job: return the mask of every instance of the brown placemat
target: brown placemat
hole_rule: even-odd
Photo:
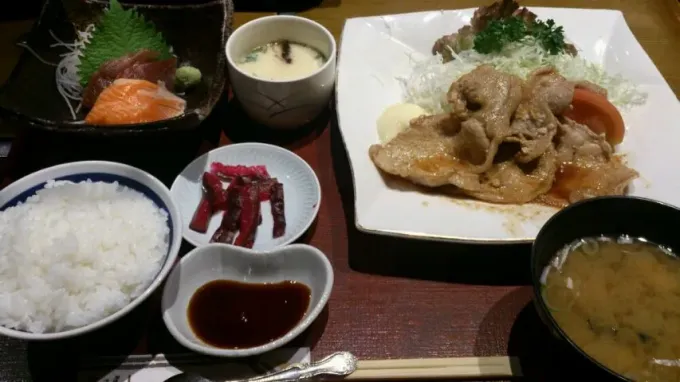
[[[572,381],[591,376],[602,382],[611,380],[553,339],[539,319],[531,302],[532,292],[529,286],[529,247],[466,245],[409,240],[361,233],[354,225],[353,182],[343,143],[332,112],[322,116],[314,124],[294,132],[273,132],[248,123],[234,104],[227,104],[227,114],[214,113],[211,124],[218,134],[223,131],[220,143],[255,141],[279,144],[297,153],[315,170],[322,188],[322,202],[317,220],[300,240],[316,247],[326,254],[333,265],[335,276],[334,289],[328,305],[313,324],[292,346],[309,346],[314,359],[342,350],[350,351],[363,359],[490,356],[507,355],[519,357],[525,381]],[[188,352],[173,340],[161,322],[158,292],[149,301],[118,321],[98,331],[72,340],[29,344],[0,337],[0,380],[65,381],[77,380],[79,360],[84,356],[113,356],[122,362],[131,354],[171,354]],[[172,169],[164,159],[176,152],[162,146],[147,146],[135,159],[169,184],[177,173],[200,151],[209,149],[212,141],[199,135],[188,159],[174,157],[178,169]],[[36,167],[47,158],[63,158],[63,148],[44,138],[41,146],[50,151],[39,157],[20,159],[37,153],[25,147],[36,147],[35,141],[19,142],[8,163],[17,162],[21,166],[8,166],[18,175],[16,168],[27,169],[26,161]],[[165,150],[165,154],[151,158],[158,168],[141,159],[155,150]],[[74,150],[79,147],[71,142],[62,142]],[[186,253],[190,246],[185,246],[180,254]],[[113,154],[121,145],[111,147]]]

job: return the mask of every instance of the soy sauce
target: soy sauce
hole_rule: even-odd
[[[197,337],[206,343],[219,348],[238,349],[260,346],[285,335],[299,323],[306,313],[311,297],[311,290],[306,285],[292,281],[285,281],[278,283],[244,283],[228,280],[214,280],[200,287],[191,298],[187,311],[189,325]]]

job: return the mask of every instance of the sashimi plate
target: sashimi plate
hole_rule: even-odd
[[[369,158],[368,147],[379,142],[376,121],[385,108],[393,104],[403,102],[403,86],[399,79],[408,76],[413,69],[414,62],[431,56],[431,47],[436,39],[469,24],[475,8],[452,11],[435,11],[348,19],[345,23],[340,50],[337,88],[337,109],[339,125],[348,155],[354,180],[356,225],[359,230],[371,233],[435,240],[477,243],[531,243],[542,226],[557,210],[551,207],[534,204],[516,205],[501,205],[425,192],[382,176]],[[680,104],[676,96],[633,35],[620,11],[530,7],[542,20],[553,19],[564,27],[565,35],[579,50],[579,56],[603,67],[609,74],[620,74],[648,96],[645,104],[621,110],[626,126],[625,140],[616,150],[625,156],[628,165],[641,174],[628,189],[628,195],[645,197],[680,206],[680,177],[669,174],[675,163],[680,163],[680,151],[676,148],[680,139]]]

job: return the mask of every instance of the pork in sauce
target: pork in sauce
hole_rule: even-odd
[[[525,81],[487,66],[481,66],[452,83],[447,97],[453,111],[433,116],[424,116],[412,120],[409,127],[387,143],[370,146],[369,155],[376,166],[384,172],[427,187],[454,186],[462,193],[477,199],[497,203],[519,204],[537,202],[559,207],[590,197],[623,194],[629,183],[639,175],[636,171],[627,167],[603,136],[593,132],[587,127],[564,117],[563,113],[569,109],[575,86],[588,87],[589,83],[575,83],[568,81],[551,68],[538,69]]]

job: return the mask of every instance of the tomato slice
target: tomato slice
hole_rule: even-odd
[[[564,113],[564,116],[573,120],[578,123],[588,126],[594,132],[600,134],[604,133],[608,142],[613,145],[619,144],[623,141],[625,130],[623,119],[617,108],[607,100],[605,96],[586,89],[578,88],[574,90],[571,110]]]

